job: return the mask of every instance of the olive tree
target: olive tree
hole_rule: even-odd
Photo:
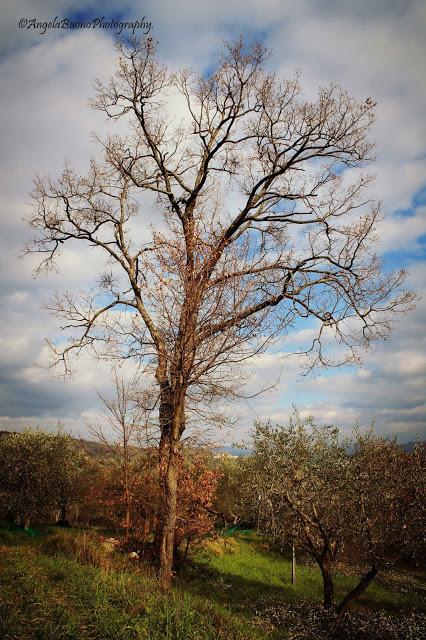
[[[364,592],[380,570],[394,562],[409,559],[415,559],[424,549],[426,525],[426,468],[423,447],[417,447],[409,454],[396,441],[379,437],[371,429],[363,434],[359,430],[355,431],[350,459],[351,476],[350,491],[347,497],[345,537],[353,558],[365,571],[355,586],[344,598],[338,607],[338,615],[342,617],[352,602]]]
[[[81,480],[85,465],[84,458],[75,441],[67,434],[61,431],[53,434],[37,430],[27,430],[21,433],[12,433],[0,437],[0,457],[2,461],[0,468],[0,501],[4,511],[26,529],[34,518],[50,518],[54,510],[58,510],[60,514],[59,524],[68,525],[68,511],[70,506],[78,500],[81,492]]]
[[[333,570],[345,543],[345,532],[347,525],[347,503],[351,479],[347,443],[341,439],[338,429],[331,427],[317,427],[312,419],[302,420],[297,414],[291,419],[288,427],[257,423],[253,435],[254,452],[252,460],[249,487],[258,510],[258,528],[272,535],[281,545],[290,542],[313,558],[320,568],[323,580],[324,608],[332,607],[334,600]]]
[[[234,527],[243,523],[250,523],[253,521],[255,509],[252,508],[252,502],[250,493],[247,489],[247,483],[250,476],[250,469],[249,460],[242,456],[235,458],[228,457],[226,454],[217,461],[216,466],[220,474],[213,504],[213,512],[222,524],[224,531],[233,526]]]
[[[367,193],[373,179],[361,170],[373,155],[369,135],[375,103],[369,98],[359,103],[336,85],[321,88],[315,101],[305,100],[298,75],[282,81],[264,68],[269,54],[261,43],[245,48],[241,39],[226,46],[215,67],[206,74],[169,70],[156,60],[154,41],[149,39],[118,45],[118,67],[109,84],[97,83],[92,105],[120,127],[99,139],[103,156],[91,162],[87,175],[79,175],[67,164],[58,179],[36,177],[34,192],[34,210],[28,221],[35,233],[26,250],[43,255],[39,270],[54,268],[63,246],[73,242],[97,250],[107,258],[105,272],[92,274],[94,289],[79,296],[70,292],[56,295],[47,306],[71,333],[69,343],[51,341],[53,362],[70,371],[70,356],[87,347],[101,357],[133,359],[152,380],[157,394],[156,411],[161,435],[159,449],[163,503],[160,576],[164,589],[170,585],[177,509],[177,462],[185,429],[192,415],[202,415],[215,401],[236,392],[236,367],[267,348],[273,339],[287,334],[303,317],[314,321],[314,338],[309,352],[312,364],[331,365],[355,359],[359,349],[388,334],[392,315],[409,309],[414,297],[402,289],[404,272],[384,273],[371,245],[381,218],[379,205]],[[338,361],[333,361],[326,345],[340,343]]]
[[[245,487],[257,507],[259,529],[271,535],[282,545],[295,541],[297,546],[317,562],[323,578],[324,607],[329,608],[334,605],[334,587],[333,574],[338,561],[350,562],[361,573],[358,581],[337,606],[337,614],[342,617],[352,602],[362,594],[384,566],[393,562],[417,557],[424,547],[426,500],[426,469],[424,459],[424,448],[419,447],[409,454],[395,441],[380,437],[371,429],[364,433],[356,428],[351,438],[343,438],[336,427],[317,427],[312,419],[303,420],[296,414],[287,427],[257,424],[253,436],[254,450]]]

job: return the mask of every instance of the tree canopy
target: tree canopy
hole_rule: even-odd
[[[384,272],[372,245],[381,217],[379,205],[368,192],[373,178],[363,171],[373,152],[369,136],[375,104],[371,97],[359,102],[335,84],[320,89],[316,101],[305,100],[298,75],[282,80],[264,68],[269,53],[261,43],[246,47],[241,39],[227,44],[215,67],[206,75],[187,70],[172,72],[157,61],[154,42],[149,38],[118,44],[118,66],[109,84],[97,83],[92,106],[104,113],[117,129],[99,140],[104,156],[92,160],[87,175],[81,176],[67,164],[58,178],[35,178],[34,210],[28,221],[35,233],[26,250],[42,254],[39,270],[54,268],[64,245],[74,241],[102,252],[106,260],[106,271],[93,274],[94,289],[79,296],[73,293],[57,294],[46,307],[62,319],[71,341],[51,341],[53,362],[70,371],[70,356],[88,347],[102,357],[134,360],[152,379],[161,437],[160,452],[164,500],[164,538],[162,546],[161,578],[166,588],[170,582],[177,495],[176,483],[177,461],[182,435],[192,414],[205,420],[214,400],[236,392],[242,363],[266,349],[277,336],[285,336],[303,318],[314,320],[314,337],[308,351],[312,364],[330,365],[356,360],[359,349],[388,334],[393,314],[409,309],[415,296],[403,289],[404,271]],[[327,346],[337,342],[342,347],[335,360]]]

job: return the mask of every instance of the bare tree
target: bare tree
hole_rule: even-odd
[[[132,525],[134,485],[140,472],[138,461],[140,457],[140,447],[141,439],[147,435],[147,428],[144,409],[138,401],[138,395],[134,385],[135,381],[127,384],[115,369],[114,372],[115,398],[108,398],[97,392],[106,410],[104,425],[99,422],[88,424],[89,431],[98,441],[104,445],[109,457],[118,465],[124,511],[123,519],[126,543],[129,541]]]
[[[100,163],[92,160],[88,174],[82,178],[67,165],[58,180],[37,178],[34,191],[35,209],[28,222],[37,233],[26,249],[45,255],[39,269],[52,269],[64,243],[75,241],[100,250],[108,259],[108,270],[99,277],[95,290],[80,298],[69,293],[56,297],[47,307],[66,322],[63,327],[75,332],[67,346],[51,344],[55,362],[69,370],[69,355],[89,346],[101,357],[132,358],[153,374],[158,391],[158,419],[161,435],[159,450],[164,504],[161,541],[160,579],[165,589],[170,585],[176,515],[176,462],[183,433],[191,412],[201,411],[226,394],[235,392],[236,367],[268,347],[271,340],[288,332],[301,317],[315,319],[317,332],[309,352],[313,364],[331,365],[357,358],[358,348],[388,334],[391,314],[409,309],[414,297],[401,289],[404,272],[382,274],[380,262],[370,246],[380,217],[379,206],[364,194],[372,178],[357,171],[370,157],[372,146],[367,137],[373,118],[374,103],[370,99],[358,104],[336,85],[321,89],[315,103],[303,99],[298,76],[282,82],[262,68],[269,52],[258,43],[246,51],[241,40],[227,45],[214,71],[205,77],[186,70],[173,74],[156,62],[153,40],[118,45],[118,69],[109,84],[96,83],[97,94],[91,105],[105,113],[112,124],[122,119],[130,129],[128,135],[112,133],[101,141],[105,155]],[[326,348],[329,341],[345,347],[338,360],[332,360]],[[139,221],[145,220],[145,245],[135,230]],[[154,207],[158,218],[149,226],[150,206]],[[173,115],[173,105],[184,115]]]

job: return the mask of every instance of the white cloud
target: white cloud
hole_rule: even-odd
[[[424,270],[421,265],[413,266],[407,285],[416,288],[421,297],[415,312],[396,319],[394,331],[388,342],[375,344],[365,355],[362,366],[318,372],[315,377],[303,377],[297,360],[285,358],[284,350],[272,357],[270,353],[259,357],[262,366],[253,366],[254,376],[247,388],[251,393],[265,385],[265,381],[279,380],[276,388],[261,396],[248,401],[250,409],[244,402],[236,405],[230,411],[240,412],[242,416],[242,432],[246,433],[255,419],[286,423],[292,411],[292,406],[296,404],[302,415],[314,415],[318,423],[335,424],[348,433],[356,422],[368,427],[374,420],[378,432],[385,435],[400,433],[403,439],[414,439],[417,434],[426,439],[426,410],[424,390],[426,386],[426,337],[424,329],[424,319],[426,315],[426,291],[422,277]],[[298,330],[295,335],[310,338],[311,330]],[[287,349],[290,343],[286,340],[281,348]]]
[[[15,291],[15,292],[11,294],[4,297],[2,302],[6,305],[18,305],[23,304],[27,302],[29,296],[28,291]]]
[[[94,384],[108,386],[109,369],[82,357],[74,381],[67,383],[49,378],[46,372],[32,366],[42,353],[43,337],[56,335],[58,323],[38,308],[55,288],[79,289],[91,286],[92,272],[102,265],[94,253],[71,246],[63,253],[61,274],[34,281],[30,278],[34,259],[16,260],[17,253],[28,233],[20,218],[29,211],[27,201],[34,173],[58,175],[65,156],[81,171],[96,148],[89,134],[104,127],[103,118],[86,106],[94,77],[109,78],[113,65],[114,53],[111,38],[103,31],[87,31],[43,36],[16,28],[18,17],[49,18],[87,6],[84,2],[21,1],[3,6],[1,36],[6,52],[0,64],[2,115],[0,133],[5,152],[0,160],[2,228],[1,261],[3,296],[2,340],[4,365],[2,405],[11,411],[0,423],[19,428],[30,423],[54,426],[59,416],[75,431],[83,425],[85,412],[97,412]],[[425,5],[423,1],[362,3],[324,1],[302,2],[223,0],[210,5],[186,0],[155,2],[132,2],[132,16],[146,15],[154,24],[154,36],[159,39],[159,54],[174,67],[187,63],[203,70],[212,62],[223,40],[241,32],[263,35],[275,52],[269,66],[288,75],[300,67],[308,95],[314,95],[318,86],[336,79],[359,99],[371,96],[379,102],[374,133],[377,143],[377,182],[373,193],[383,200],[386,213],[409,206],[414,193],[425,184],[426,164],[424,155],[426,94],[423,76]],[[363,369],[337,372],[315,380],[296,381],[299,373],[296,362],[286,361],[277,389],[249,402],[253,412],[244,403],[229,410],[240,413],[246,426],[255,415],[283,421],[293,402],[322,420],[350,426],[357,418],[368,424],[375,416],[382,432],[402,431],[408,438],[424,424],[422,378],[424,371],[424,300],[416,313],[401,321],[389,342],[367,355]],[[420,250],[416,240],[425,230],[425,206],[420,206],[413,217],[387,218],[380,233],[379,250]],[[257,359],[254,378],[247,387],[248,394],[277,379],[283,364],[278,354],[266,354]],[[288,344],[308,340],[314,331],[307,326],[290,337]],[[410,280],[419,291],[423,286],[422,266],[414,267]]]
[[[426,207],[420,207],[415,210],[415,215],[410,216],[388,217],[381,229],[378,249],[382,252],[393,250],[398,251],[404,250],[413,252],[421,247],[418,243],[418,238],[426,232]]]
[[[421,26],[425,20],[425,4],[420,2],[407,3],[402,16],[391,7],[375,16],[370,14],[373,8],[365,6],[350,18],[344,8],[334,7],[335,11],[326,10],[321,2],[316,4],[298,2],[298,10],[293,12],[293,20],[284,26],[286,38],[278,28],[271,36],[271,43],[285,73],[289,74],[295,66],[302,69],[304,83],[309,94],[314,96],[318,86],[336,80],[359,100],[370,96],[378,102],[376,123],[373,134],[377,144],[377,161],[373,167],[377,175],[376,196],[383,200],[386,211],[408,206],[413,193],[423,185],[425,176],[424,141],[426,137],[426,123],[424,117],[426,105],[426,93],[424,79],[424,34]]]

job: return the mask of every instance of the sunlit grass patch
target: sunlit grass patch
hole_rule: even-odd
[[[137,566],[119,558],[106,567],[100,565],[91,553],[82,553],[78,546],[81,542],[75,534],[67,532],[44,537],[42,544],[33,542],[32,546],[15,545],[7,547],[7,559],[0,556],[0,590],[2,597],[0,608],[0,639],[5,640],[112,640],[245,640],[261,637],[251,633],[210,605],[176,589],[165,595],[160,592],[156,579],[144,571],[143,565]],[[68,539],[73,536],[77,537],[74,543]]]
[[[64,531],[54,529],[35,539],[29,539],[22,533],[3,536],[0,546],[0,640],[197,640],[284,640],[288,635],[287,628],[302,629],[305,622],[313,634],[321,625],[322,581],[316,566],[297,564],[297,584],[291,585],[291,562],[256,535],[239,535],[227,540],[218,538],[198,551],[187,568],[178,574],[171,593],[162,595],[152,571],[147,571],[143,563],[132,563],[118,551],[109,551],[102,546],[98,532]],[[386,628],[395,633],[402,629],[409,635],[411,620],[413,629],[417,629],[424,619],[419,612],[426,609],[424,583],[421,573],[404,577],[410,588],[403,588],[404,578],[397,572],[373,583],[353,609],[359,617],[360,629],[368,625],[368,616],[374,616],[376,637]],[[355,583],[356,577],[337,573],[335,581],[337,600]],[[347,638],[352,640],[358,623],[346,623]]]
[[[251,541],[250,536],[237,536],[231,553],[208,553],[209,547],[204,548],[197,556],[196,570],[191,572],[192,587],[188,582],[188,587],[222,603],[230,601],[233,608],[243,610],[249,602],[254,603],[261,597],[266,596],[272,600],[292,602],[306,601],[318,604],[322,602],[322,580],[320,572],[316,566],[298,563],[296,584],[291,584],[291,561],[280,554],[264,547],[255,535]],[[422,588],[420,579],[417,579],[418,588],[413,588],[402,591],[388,583],[384,586],[383,580],[373,582],[355,604],[355,608],[382,608],[393,612],[412,609],[426,611],[426,603],[425,592]],[[335,584],[336,600],[341,599],[357,583],[357,575],[350,576],[337,572],[335,576]],[[232,593],[232,600],[228,597],[227,593]]]

